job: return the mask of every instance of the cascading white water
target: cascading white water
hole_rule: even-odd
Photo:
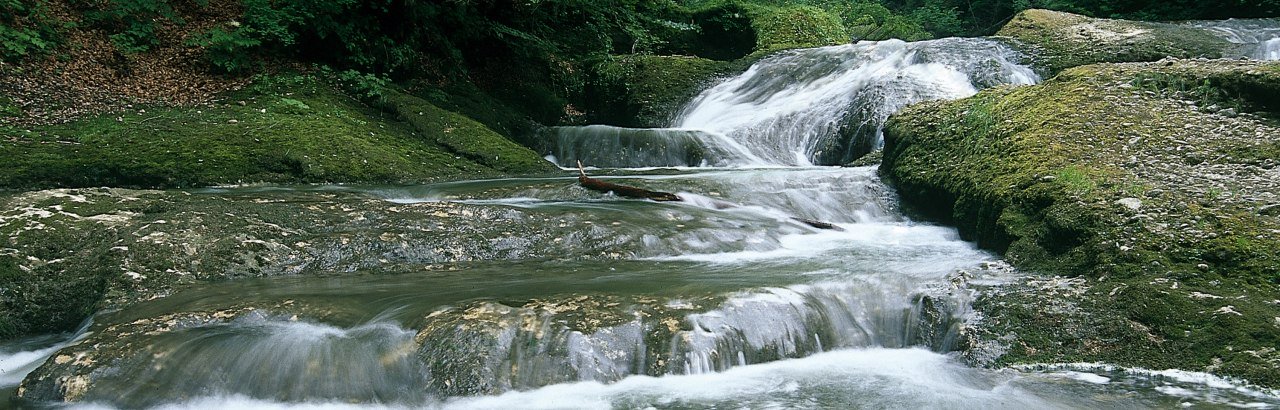
[[[1230,19],[1218,21],[1197,21],[1185,23],[1191,26],[1203,29],[1228,41],[1242,46],[1236,56],[1260,60],[1280,60],[1280,19]]]
[[[1263,60],[1280,60],[1280,35],[1276,38],[1273,38],[1266,41],[1261,44],[1256,54],[1257,58]]]
[[[910,43],[895,40],[789,51],[762,60],[740,75],[705,91],[684,109],[672,126],[682,129],[695,129],[725,136],[752,153],[732,160],[737,165],[784,165],[843,164],[881,145],[881,129],[888,116],[909,104],[926,100],[963,98],[976,93],[979,89],[1005,84],[1032,84],[1040,79],[1030,68],[1016,63],[1017,53],[997,42],[983,39],[948,39]]]

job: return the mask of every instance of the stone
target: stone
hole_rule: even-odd
[[[1116,203],[1125,207],[1135,212],[1141,209],[1143,204],[1141,200],[1137,198],[1124,198],[1116,201]]]

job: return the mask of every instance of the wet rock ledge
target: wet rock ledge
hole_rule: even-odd
[[[1236,61],[1193,61],[1166,59],[1155,63],[1103,64],[1072,68],[1039,86],[991,89],[966,100],[920,104],[894,116],[887,126],[882,173],[899,188],[905,202],[922,215],[956,224],[966,238],[1003,253],[1015,266],[1045,275],[1020,285],[990,290],[974,306],[982,316],[969,353],[974,357],[999,357],[984,364],[1097,361],[1158,369],[1177,368],[1241,377],[1263,386],[1280,387],[1280,223],[1280,64]]]

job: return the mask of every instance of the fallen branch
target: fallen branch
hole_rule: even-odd
[[[684,198],[672,193],[657,191],[653,191],[641,188],[611,183],[592,178],[587,175],[581,161],[577,161],[580,174],[578,178],[580,185],[587,189],[603,193],[612,193],[618,196],[639,199],[647,199],[662,202],[684,202]],[[793,220],[814,228],[828,230],[845,231],[840,227],[831,223],[796,217],[789,217]],[[737,205],[717,200],[715,204],[716,209],[725,209],[737,207]]]
[[[587,189],[603,193],[607,193],[611,192],[618,196],[639,199],[648,199],[661,202],[683,201],[684,199],[675,194],[666,192],[646,190],[641,188],[611,183],[588,177],[580,161],[578,162],[580,174],[578,178],[580,184]]]

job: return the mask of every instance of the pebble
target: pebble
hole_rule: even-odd
[[[1133,211],[1139,211],[1143,205],[1141,200],[1137,198],[1133,198],[1124,198],[1116,201],[1116,203],[1125,207]]]

